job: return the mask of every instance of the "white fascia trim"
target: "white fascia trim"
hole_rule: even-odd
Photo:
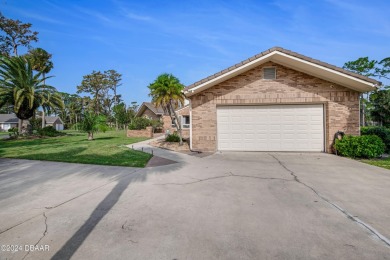
[[[184,106],[183,107],[176,110],[174,111],[178,112],[182,110],[183,109],[187,108],[189,105],[188,104]]]
[[[252,61],[248,63],[233,70],[228,72],[208,81],[197,86],[189,90],[184,92],[185,95],[191,96],[196,90],[201,89],[208,86],[208,85],[212,85],[215,81],[217,81],[226,77],[228,77],[232,74],[236,73],[238,71],[244,70],[248,67],[252,66],[270,57],[275,54],[275,51]]]
[[[337,71],[311,62],[286,54],[278,51],[273,52],[275,53],[288,58],[291,59],[316,67],[321,69],[347,78],[353,80],[367,85],[375,88],[379,88],[378,87],[376,84],[365,81],[354,77]]]
[[[279,51],[274,51],[270,53],[252,61],[246,64],[226,73],[199,85],[183,93],[188,97],[191,96],[200,89],[206,88],[211,85],[212,86],[214,82],[218,81],[224,78],[228,78],[230,75],[242,70],[244,70],[248,67],[255,65],[268,58],[278,54],[289,59],[304,63],[309,65],[338,75],[349,79],[355,81],[362,83],[376,89],[380,88],[377,84],[371,83],[354,77],[334,70],[302,59],[293,56]]]
[[[190,124],[190,147],[191,151],[193,149],[192,146],[192,140],[193,142],[192,133],[192,103],[190,99],[189,101],[189,108]]]

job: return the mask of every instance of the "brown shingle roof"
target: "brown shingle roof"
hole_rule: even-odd
[[[278,47],[274,47],[255,55],[226,69],[225,69],[205,78],[194,83],[186,87],[183,91],[187,91],[202,84],[218,77],[240,67],[244,65],[268,54],[275,51],[278,51],[291,56],[310,62],[341,73],[369,82],[374,84],[381,85],[381,82],[359,74],[346,70],[341,68],[316,59],[311,58],[295,52]]]
[[[147,107],[153,112],[157,115],[158,114],[164,114],[164,110],[160,107],[158,107],[154,106],[151,102],[144,102],[143,104]]]
[[[143,102],[136,114],[138,117],[141,112],[143,113],[146,108],[150,109],[154,114],[159,115],[164,115],[165,113],[162,107],[157,107],[152,104],[154,103],[148,102]]]

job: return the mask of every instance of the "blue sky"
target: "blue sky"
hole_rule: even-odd
[[[149,100],[147,86],[160,74],[165,72],[172,73],[180,79],[183,84],[188,85],[265,50],[274,46],[279,46],[339,66],[363,56],[379,60],[390,56],[390,20],[388,13],[390,2],[385,0],[357,1],[339,0],[245,1],[202,1],[155,1],[93,0],[87,1],[73,0],[49,1],[33,0],[0,0],[0,9],[6,17],[32,23],[33,29],[39,32],[39,41],[32,46],[41,47],[53,54],[54,68],[51,73],[54,77],[49,82],[60,91],[75,93],[83,75],[89,74],[94,70],[102,70],[114,69],[123,74],[123,84],[118,90],[128,104],[132,101],[140,102]]]

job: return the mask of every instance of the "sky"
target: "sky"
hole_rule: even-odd
[[[357,1],[341,0],[276,0],[272,1],[258,0],[227,0],[165,1],[85,0],[0,0],[0,10],[6,18],[18,19],[25,23],[31,23],[33,30],[39,32],[39,42],[31,45],[44,49],[53,55],[54,68],[50,73],[53,77],[47,82],[62,92],[75,93],[84,76],[94,71],[114,69],[122,74],[122,85],[117,89],[127,104],[134,101],[140,103],[150,100],[148,86],[162,73],[173,73],[185,86],[193,83],[274,46],[278,46],[341,67],[345,62],[367,56],[371,59],[380,60],[390,56],[390,19],[388,13],[390,1],[384,0]]]

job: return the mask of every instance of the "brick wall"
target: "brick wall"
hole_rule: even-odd
[[[359,93],[355,91],[328,81],[317,78],[294,70],[272,62],[268,62],[264,64],[214,86],[202,92],[190,97],[192,109],[192,141],[193,149],[207,151],[215,151],[217,148],[217,127],[216,105],[238,105],[287,104],[323,103],[325,111],[325,140],[327,145],[326,149],[330,153],[334,134],[339,130],[351,135],[359,135]],[[263,73],[262,68],[270,66],[276,67],[277,76],[276,80],[262,80]]]
[[[178,111],[177,110],[178,115],[187,116],[189,115],[189,106],[187,106],[183,108]]]
[[[152,138],[153,136],[153,130],[151,126],[147,127],[145,128],[147,129],[137,130],[127,130],[127,137],[141,137]]]
[[[172,122],[170,117],[168,116],[163,116],[163,132],[166,133],[166,130],[169,130],[170,133],[173,133],[177,131],[175,127],[172,127],[171,121]],[[185,138],[189,138],[190,136],[190,131],[187,127],[186,129],[182,129],[182,137]],[[187,114],[183,114],[181,115],[185,115]],[[189,108],[188,111],[189,113]]]

